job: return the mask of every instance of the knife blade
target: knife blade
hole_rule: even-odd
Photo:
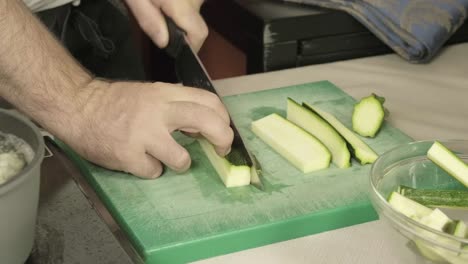
[[[169,33],[169,42],[166,51],[170,56],[174,58],[176,73],[179,80],[183,85],[205,89],[217,95],[222,100],[214,86],[207,72],[197,54],[188,43],[185,32],[176,25],[171,18],[165,16],[166,21]],[[251,184],[261,190],[265,189],[264,188],[261,177],[262,177],[262,172],[260,164],[256,158],[246,147],[235,125],[230,116],[230,125],[234,133],[234,137],[231,149],[230,155],[242,156],[246,164],[251,167]]]

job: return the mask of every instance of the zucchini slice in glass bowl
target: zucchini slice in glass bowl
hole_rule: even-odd
[[[434,162],[432,156],[427,154],[434,144],[441,144],[452,153],[465,167],[468,161],[468,140],[451,140],[449,141],[419,141],[401,145],[382,154],[372,166],[370,174],[370,197],[373,205],[382,220],[390,225],[391,229],[404,236],[402,240],[406,247],[428,263],[441,263],[464,264],[468,263],[468,237],[466,225],[468,225],[468,204],[459,203],[468,193],[468,189],[460,180],[459,174],[454,175],[447,166],[451,167],[452,161],[442,162]],[[463,167],[457,162],[457,168]]]

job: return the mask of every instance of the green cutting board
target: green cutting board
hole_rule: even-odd
[[[176,135],[179,142],[189,150],[193,160],[191,170],[181,175],[168,170],[157,180],[142,180],[123,173],[107,170],[84,161],[68,150],[70,155],[102,199],[146,263],[183,263],[343,227],[378,219],[367,197],[370,165],[363,166],[354,161],[349,169],[340,169],[332,165],[329,169],[303,174],[266,145],[248,129],[252,121],[272,113],[285,115],[286,98],[290,97],[299,102],[305,101],[333,114],[349,127],[355,100],[329,81],[313,83],[225,97],[224,101],[247,146],[256,156],[262,165],[265,178],[266,191],[262,192],[251,186],[226,189],[195,140],[181,135]],[[375,139],[363,138],[378,154],[412,140],[396,128],[384,123],[382,130]]]

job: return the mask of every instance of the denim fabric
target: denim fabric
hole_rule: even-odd
[[[315,5],[327,8],[338,9],[347,12],[358,20],[397,53],[409,61],[417,63],[421,63],[430,61],[449,38],[465,21],[468,13],[468,0],[285,0],[283,1]]]

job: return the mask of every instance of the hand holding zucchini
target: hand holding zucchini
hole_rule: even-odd
[[[227,188],[234,187],[245,186],[250,184],[251,178],[251,168],[244,164],[233,164],[225,158],[219,156],[216,152],[212,144],[204,139],[198,139],[199,144],[212,165]],[[231,160],[233,159],[232,156],[237,154],[231,154]],[[237,160],[241,161],[242,159],[238,158]]]

